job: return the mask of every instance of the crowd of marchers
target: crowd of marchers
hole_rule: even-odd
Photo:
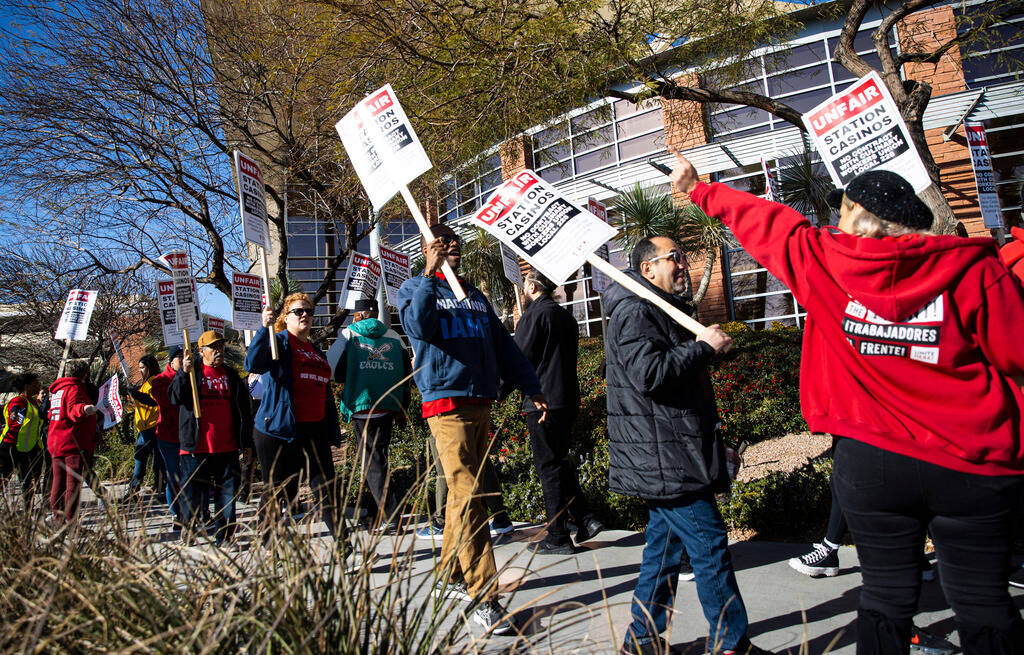
[[[863,581],[856,624],[858,653],[952,652],[952,645],[913,626],[922,581],[935,576],[922,554],[927,535],[934,543],[939,580],[956,617],[961,649],[967,654],[1024,653],[1024,623],[1008,592],[1014,533],[1024,488],[1024,350],[1019,339],[1024,321],[1024,230],[999,252],[995,240],[931,234],[932,213],[900,175],[881,170],[863,173],[829,198],[839,215],[838,228],[817,228],[792,209],[716,183],[703,183],[690,163],[679,155],[671,183],[709,215],[720,217],[747,251],[790,289],[806,313],[801,370],[801,408],[812,431],[833,434],[832,511],[824,540],[789,565],[807,575],[830,576],[838,573],[837,549],[848,529],[855,541]],[[199,337],[195,354],[172,348],[163,371],[151,355],[138,362],[143,384],[129,389],[138,433],[135,470],[124,499],[139,495],[149,457],[182,541],[211,537],[218,547],[234,547],[237,499],[250,497],[256,470],[263,482],[254,532],[266,539],[306,508],[323,520],[339,548],[348,553],[354,529],[345,519],[332,449],[341,445],[343,423],[352,425],[363,481],[375,504],[362,527],[388,535],[414,528],[390,479],[387,456],[393,428],[417,410],[429,425],[431,458],[437,467],[436,512],[414,536],[442,542],[433,595],[469,604],[469,616],[493,634],[517,633],[517,622],[501,602],[493,541],[515,529],[502,502],[501,484],[491,459],[491,407],[518,388],[546,510],[546,530],[529,548],[538,555],[567,557],[605,528],[586,504],[569,448],[579,402],[576,319],[551,297],[556,285],[535,269],[523,281],[524,309],[513,338],[476,286],[459,277],[468,298],[459,302],[441,266],[458,272],[462,254],[459,235],[442,223],[423,244],[424,271],[401,286],[396,304],[408,344],[379,318],[375,300],[359,300],[350,322],[326,354],[310,341],[314,305],[304,292],[286,296],[278,316],[269,307],[245,354],[246,380],[224,362],[224,337],[210,330]],[[733,342],[716,324],[692,335],[650,301],[616,284],[602,296],[609,320],[604,340],[611,491],[644,498],[650,507],[646,538],[622,653],[662,653],[677,586],[693,580],[709,628],[708,651],[719,653],[763,653],[750,639],[748,617],[731,562],[726,529],[715,496],[728,490],[742,458],[722,441],[708,365]],[[47,489],[53,523],[74,525],[83,482],[102,494],[91,468],[97,437],[97,394],[84,361],[73,360],[45,393],[36,374],[17,376],[14,394],[4,405],[0,474],[7,480],[17,473],[25,506]],[[669,304],[692,315],[686,256],[669,235],[643,238],[630,252],[627,275]],[[408,407],[412,382],[422,397],[421,407]],[[302,508],[301,485],[310,487],[315,503]],[[337,400],[331,383],[343,385]]]

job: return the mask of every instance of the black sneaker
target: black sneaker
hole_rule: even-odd
[[[577,553],[576,549],[571,542],[563,545],[559,545],[553,544],[545,540],[540,540],[529,544],[527,548],[534,553],[540,555],[571,555]]]
[[[586,517],[582,522],[582,524],[578,529],[575,536],[575,542],[579,544],[592,538],[605,529],[604,524],[595,517],[591,515]]]
[[[695,577],[692,567],[688,560],[680,563],[679,581],[684,582],[693,581]]]
[[[666,655],[671,652],[668,644],[664,638],[658,636],[649,641],[639,643],[632,639],[630,639],[627,633],[627,637],[620,649],[620,655]]]
[[[473,611],[473,621],[480,625],[493,634],[498,635],[506,634],[514,629],[512,619],[503,606],[496,600],[491,600],[481,604]]]
[[[814,544],[814,549],[803,556],[789,559],[789,566],[799,572],[812,577],[829,577],[836,576],[839,571],[838,551],[822,543]]]
[[[950,655],[958,649],[950,642],[913,625],[910,641],[910,652],[915,653],[920,653],[924,655]]]
[[[1024,588],[1024,566],[1016,566],[1011,573],[1008,580],[1009,586],[1020,588]]]

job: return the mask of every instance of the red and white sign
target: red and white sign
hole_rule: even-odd
[[[392,250],[381,245],[379,249],[383,278],[388,300],[392,305],[397,307],[398,290],[404,282],[410,278],[409,257],[396,251]]]
[[[473,221],[494,235],[556,284],[561,285],[574,275],[590,254],[617,234],[616,230],[591,213],[576,206],[561,193],[530,170],[524,170],[498,187],[473,217]]]
[[[907,127],[890,93],[876,72],[872,72],[803,115],[803,120],[836,186],[843,188],[860,173],[875,169],[892,171],[904,177],[913,187],[916,193],[920,193],[931,184],[931,180],[912,141]]]
[[[244,238],[248,242],[260,246],[266,250],[271,250],[270,229],[266,206],[266,200],[262,172],[258,164],[253,160],[236,150],[234,154],[235,167],[238,178],[238,190],[240,213]]]
[[[262,325],[262,310],[265,304],[262,284],[262,280],[259,276],[246,273],[234,272],[232,276],[231,298],[232,308],[232,324],[235,330],[258,330]]]
[[[169,280],[161,280],[157,282],[158,302],[158,309],[160,316],[164,345],[168,347],[179,345],[183,345],[184,341],[182,331],[178,329],[177,320],[177,312],[174,300],[174,282]]]
[[[592,268],[591,289],[597,293],[602,293],[613,283],[609,278],[599,271]],[[592,198],[588,198],[588,211],[608,224],[608,214],[606,205]],[[606,261],[610,261],[610,252],[608,244],[606,242],[596,250],[595,254],[602,259]]]
[[[191,274],[188,257],[184,251],[173,251],[163,256],[170,268],[173,280],[174,300],[177,312],[177,327],[179,331],[190,330],[197,334],[202,330],[202,320],[199,308],[196,284]]]
[[[387,84],[363,99],[335,125],[336,129],[375,210],[379,211],[399,190],[433,167],[391,86]]]
[[[224,335],[226,324],[223,318],[212,317],[207,317],[207,329],[218,333],[222,336]]]
[[[69,293],[55,332],[55,339],[78,341],[87,339],[88,328],[98,297],[98,291],[90,290],[72,289]]]
[[[369,257],[357,252],[353,252],[346,273],[343,288],[342,306],[346,309],[353,309],[357,300],[364,298],[371,298],[375,296],[381,275],[381,265]]]
[[[986,135],[983,125],[979,123],[965,122],[964,126],[971,156],[971,160],[977,187],[980,207],[985,228],[1004,228],[991,162],[991,158]]]
[[[111,428],[120,423],[123,417],[124,411],[123,405],[120,397],[119,380],[117,375],[114,375],[99,388],[99,399],[96,406],[97,410],[102,418],[102,422],[101,429],[105,430]]]
[[[767,200],[774,202],[781,202],[780,195],[778,189],[778,183],[774,175],[770,169],[765,158],[761,156],[760,161],[763,173],[766,181],[764,195]]]

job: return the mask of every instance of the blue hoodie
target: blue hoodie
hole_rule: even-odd
[[[398,300],[401,323],[410,340],[415,358],[414,378],[424,402],[456,397],[498,398],[499,378],[520,389],[528,396],[541,393],[541,387],[533,367],[502,324],[481,292],[472,285],[460,279],[468,297],[458,303],[449,284],[437,275],[429,278],[418,276],[405,281],[399,291]]]

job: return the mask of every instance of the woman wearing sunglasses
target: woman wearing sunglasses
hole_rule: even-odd
[[[261,374],[264,387],[262,401],[255,418],[254,443],[266,490],[262,505],[264,522],[269,525],[281,506],[286,516],[299,514],[298,493],[300,482],[308,482],[321,508],[322,517],[333,535],[340,536],[336,531],[345,524],[336,517],[338,496],[331,447],[340,445],[340,433],[337,409],[330,386],[331,370],[325,355],[308,340],[313,321],[313,304],[306,293],[294,293],[285,298],[282,314],[276,318],[276,337],[280,359],[272,360],[269,327],[275,315],[269,307],[263,310],[263,327],[255,333],[246,355],[245,366],[250,373]]]

